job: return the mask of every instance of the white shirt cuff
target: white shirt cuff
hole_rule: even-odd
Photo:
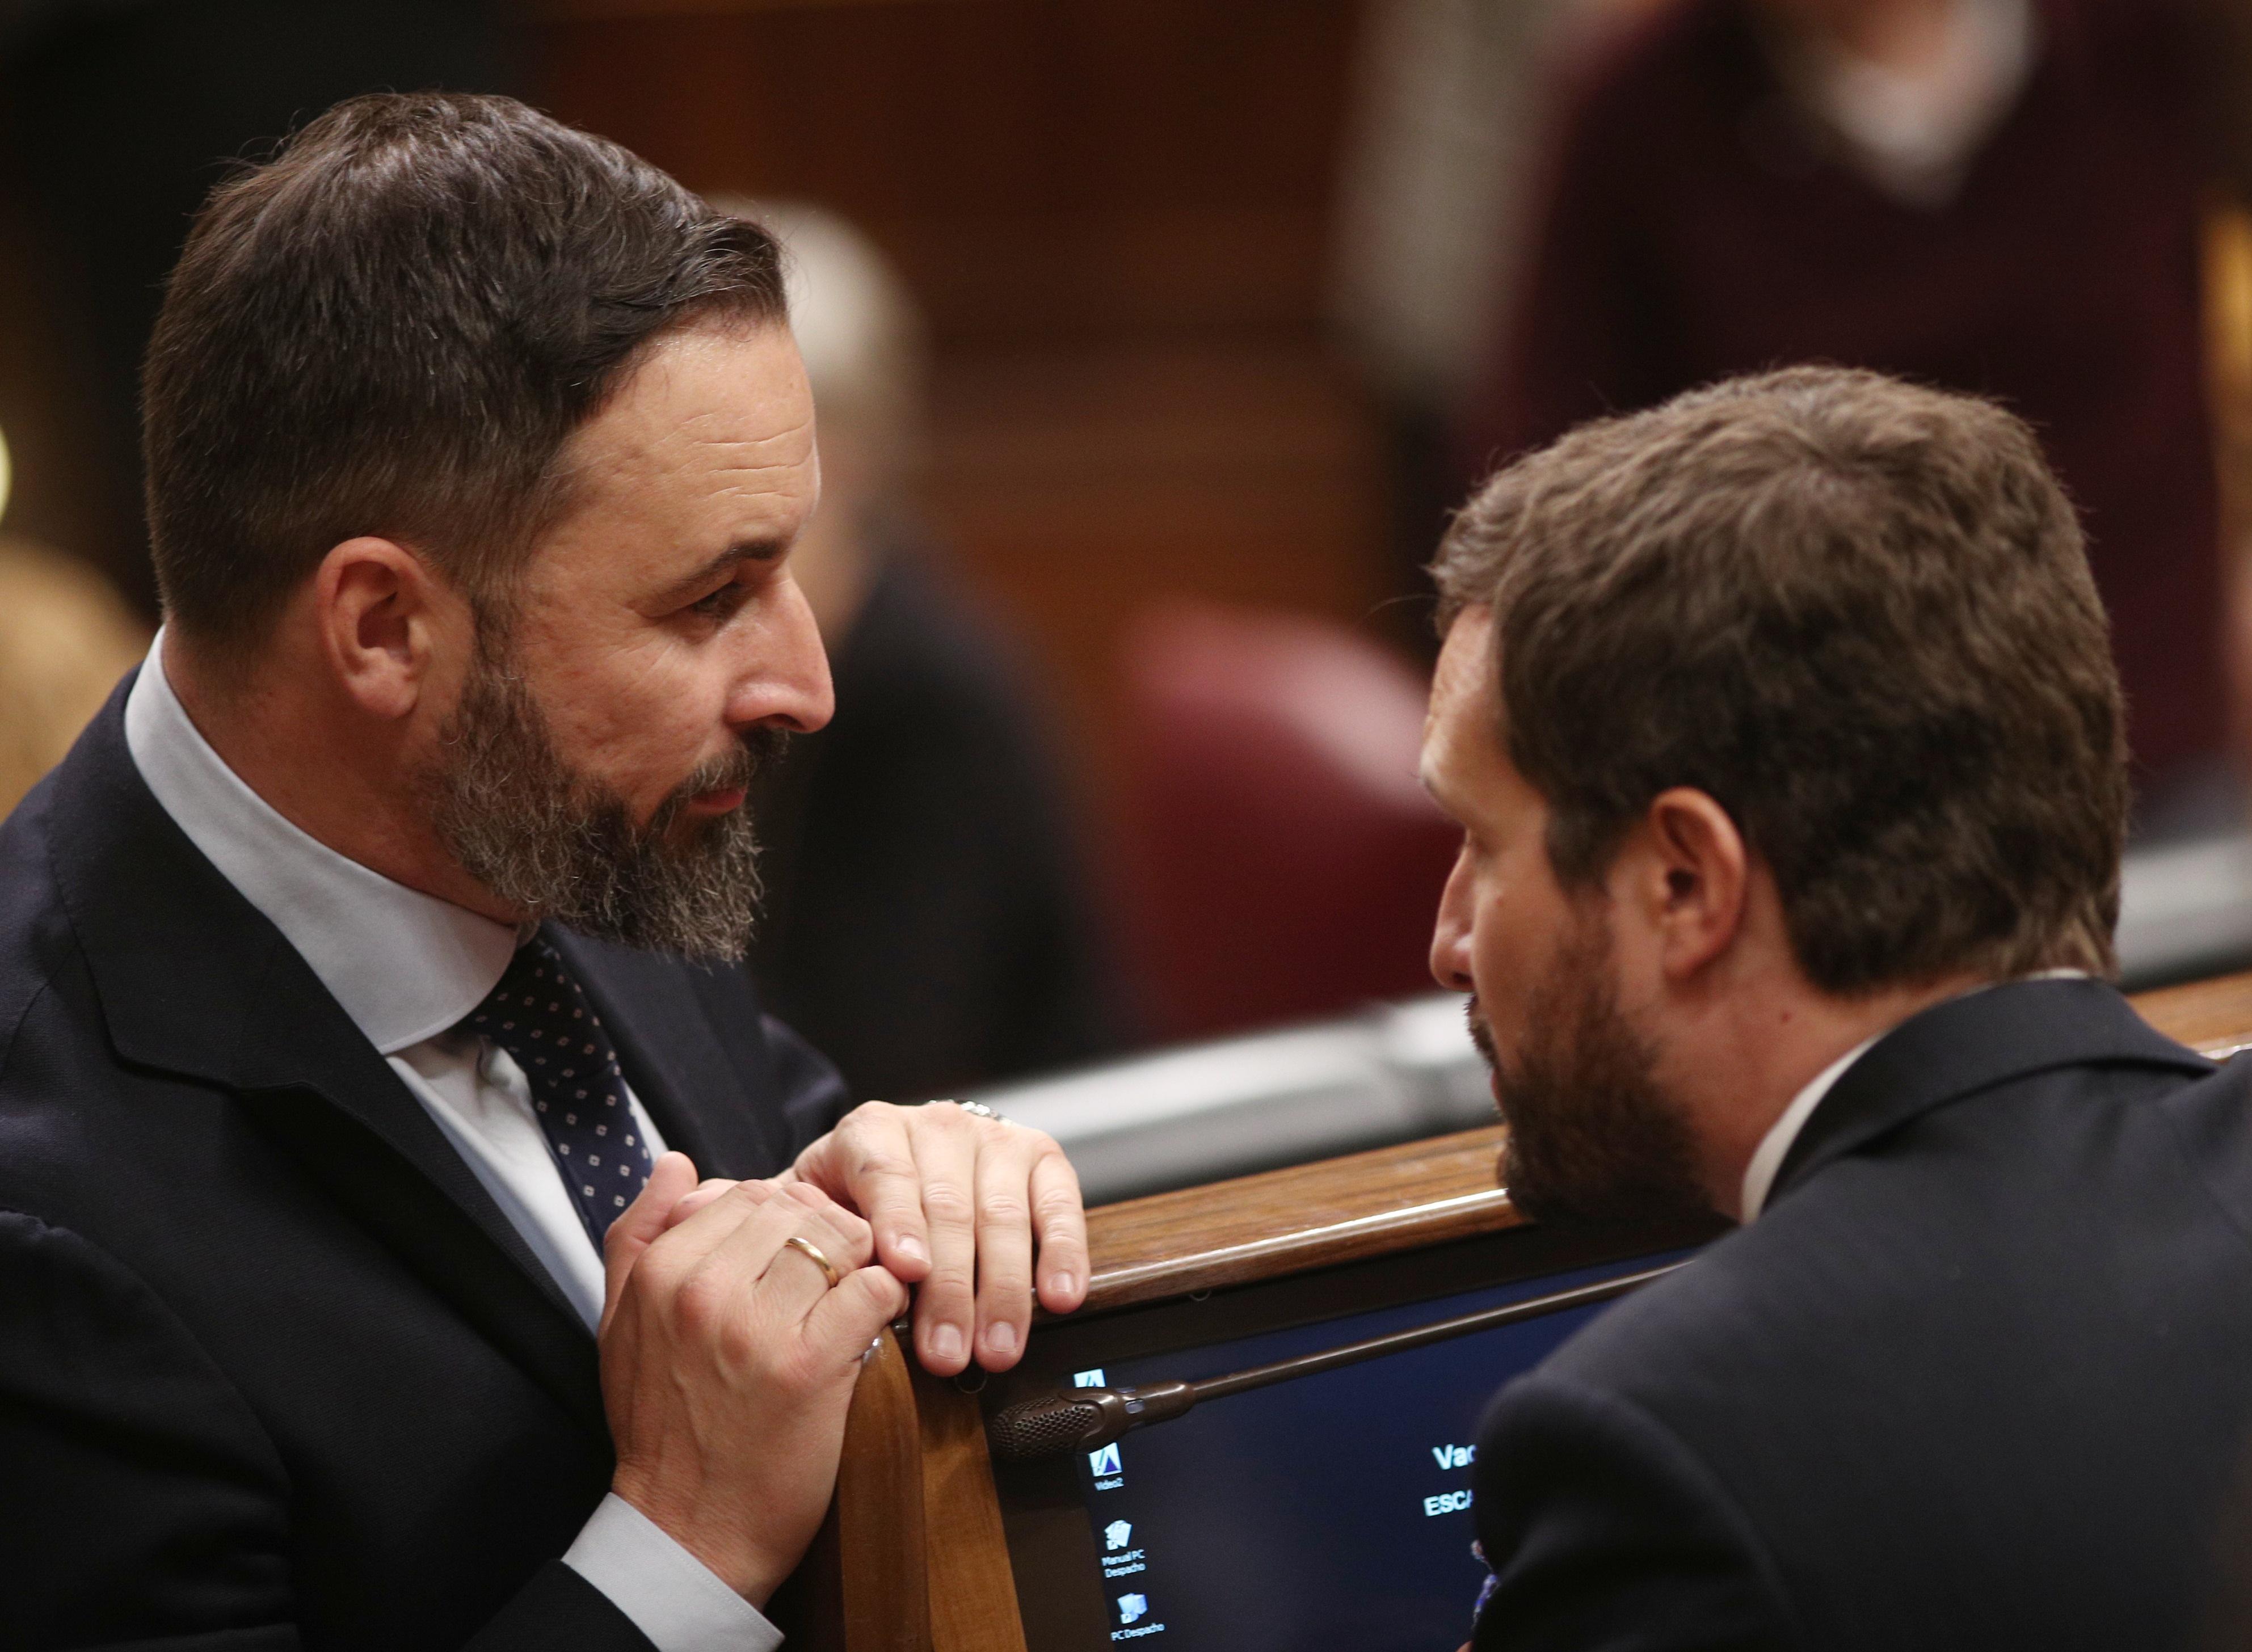
[[[774,1652],[784,1636],[756,1609],[636,1508],[614,1493],[606,1496],[562,1560],[610,1600],[661,1652]]]

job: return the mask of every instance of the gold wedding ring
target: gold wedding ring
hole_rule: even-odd
[[[810,1240],[801,1236],[791,1235],[783,1241],[784,1247],[797,1251],[811,1260],[823,1273],[830,1288],[833,1288],[840,1283],[842,1275],[828,1257]]]

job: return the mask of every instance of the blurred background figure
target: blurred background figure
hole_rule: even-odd
[[[1649,406],[1685,387],[1744,370],[1801,360],[1859,364],[2000,398],[2033,421],[2084,513],[2128,696],[2144,841],[2235,823],[2242,812],[2227,764],[2224,587],[2201,305],[2200,217],[2210,189],[2252,178],[2244,137],[2248,59],[2242,19],[2158,0],[1668,0],[1594,54],[1564,106],[1509,323],[1464,430],[1465,469],[1481,469],[1595,414]]]
[[[904,282],[872,239],[838,216],[806,205],[722,203],[764,222],[785,244],[791,319],[814,390],[822,460],[823,502],[792,559],[830,652],[838,711],[828,728],[796,739],[764,807],[767,896],[752,964],[771,1008],[837,1062],[858,1094],[915,1100],[1110,1053],[1125,1038],[1118,982],[1098,927],[1046,712],[1014,651],[936,551],[914,506],[914,485],[928,446],[924,326]]]
[[[63,756],[129,668],[139,663],[149,645],[150,633],[101,576],[83,562],[31,543],[0,533],[0,816],[12,808]]]
[[[1516,255],[1561,63],[1581,48],[1583,33],[1625,0],[1367,0],[1340,167],[1331,257],[1332,312],[1382,415],[1390,462],[1393,576],[1402,593],[1417,593],[1447,518],[1466,491],[1453,448],[1456,420],[1511,309],[1522,260]],[[1395,639],[1428,660],[1436,649],[1425,604],[1402,601],[1389,610]]]
[[[17,537],[0,531],[0,815],[4,815],[59,760],[123,675],[146,651],[150,635],[103,579],[86,565]],[[0,523],[5,522],[10,490],[10,455],[4,440],[0,438]]]

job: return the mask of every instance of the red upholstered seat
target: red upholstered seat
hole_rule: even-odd
[[[1176,605],[1154,611],[1130,630],[1124,649],[1128,725],[1122,819],[1129,921],[1149,1015],[1161,1037],[1184,1038],[1324,1014],[1430,988],[1427,960],[1432,918],[1459,839],[1415,779],[1426,686],[1399,657],[1339,625],[1300,616]]]

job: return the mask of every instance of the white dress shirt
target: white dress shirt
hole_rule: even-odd
[[[1980,149],[2015,108],[2035,66],[2040,45],[2032,0],[1952,0],[1944,23],[1943,41],[1927,62],[1910,72],[1872,62],[1826,43],[1815,31],[1798,31],[1780,47],[1783,79],[1804,104],[1843,139],[1846,156],[1878,187],[1904,205],[1932,211],[1955,199]]]
[[[1762,1212],[1785,1157],[1815,1110],[1853,1063],[1892,1029],[1887,1029],[1857,1045],[1816,1075],[1797,1094],[1764,1135],[1748,1164],[1742,1179],[1740,1222],[1748,1225]],[[2073,968],[2055,968],[2031,973],[2016,980],[2085,979],[2087,972]],[[1965,997],[2002,982],[1986,982],[1954,996]]]
[[[577,1213],[539,1126],[525,1077],[505,1050],[456,1027],[500,982],[522,938],[515,928],[400,884],[331,850],[285,819],[235,774],[196,728],[166,679],[160,633],[129,697],[124,719],[130,756],[159,803],[204,856],[282,933],[453,1144],[592,1331],[599,1321],[605,1290],[602,1260]],[[615,1603],[662,1652],[770,1652],[782,1639],[762,1615],[632,1506],[613,1495],[604,1500],[563,1559]],[[629,1088],[626,1100],[654,1156],[665,1150],[661,1135]]]

